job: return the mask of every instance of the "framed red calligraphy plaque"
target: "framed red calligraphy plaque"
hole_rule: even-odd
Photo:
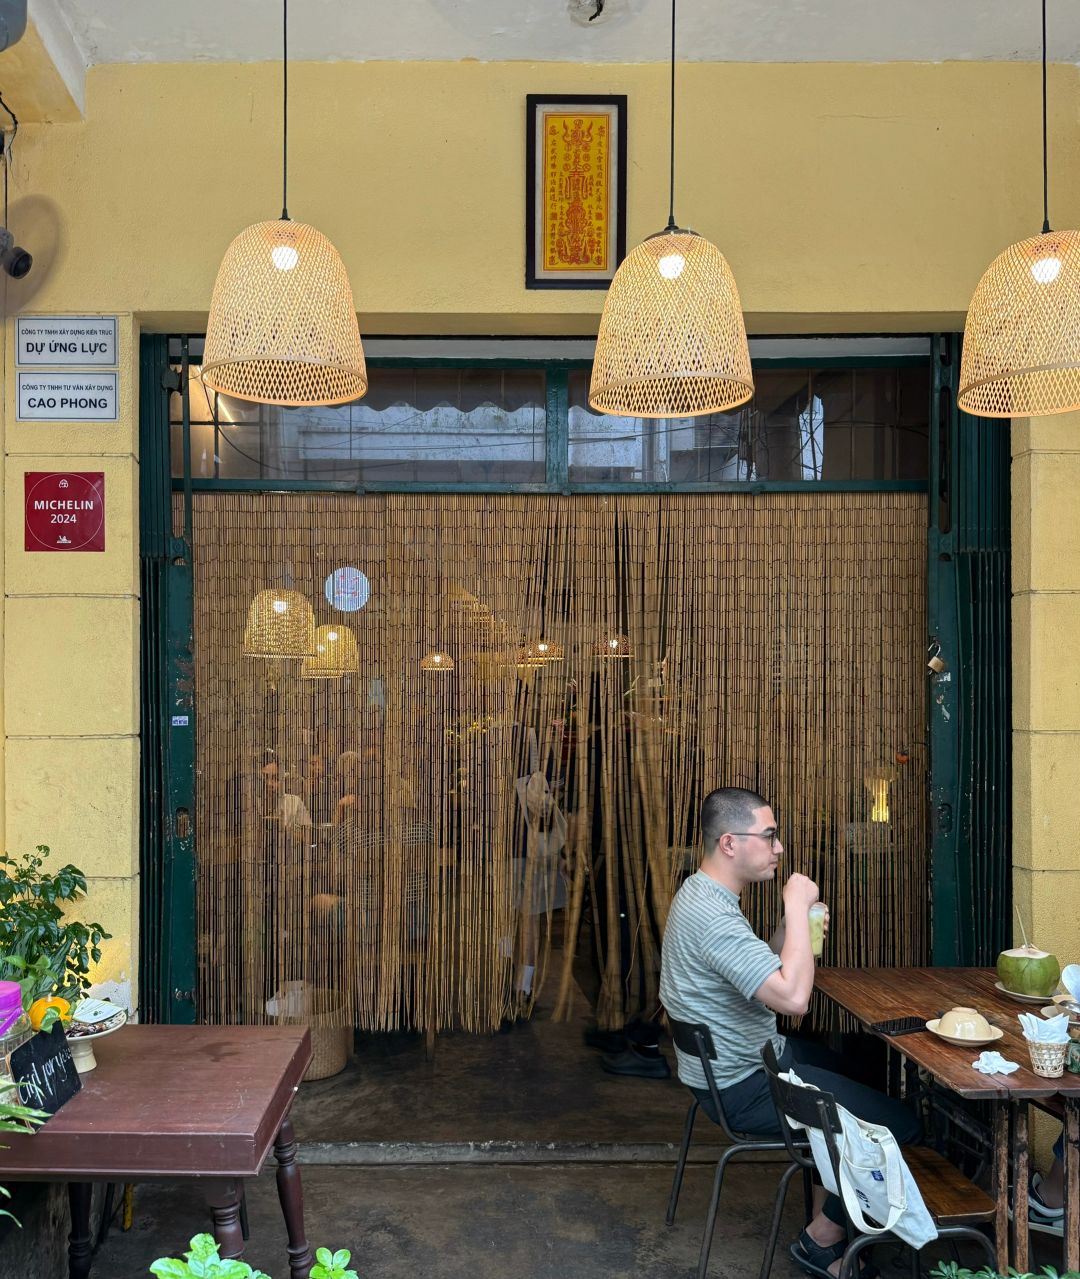
[[[626,95],[551,95],[527,95],[526,170],[526,288],[607,288],[625,254],[627,112]]]
[[[25,529],[24,549],[29,552],[85,552],[105,550],[105,522],[104,473],[60,472],[26,472],[24,484]]]

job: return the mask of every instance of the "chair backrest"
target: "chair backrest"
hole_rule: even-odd
[[[668,1013],[668,1022],[673,1041],[680,1050],[691,1056],[696,1056],[701,1065],[717,1122],[731,1142],[740,1140],[728,1124],[711,1065],[716,1058],[715,1046],[709,1027],[702,1023],[692,1023],[680,1021]]]
[[[842,1131],[835,1098],[829,1093],[783,1079],[771,1040],[762,1050],[762,1058],[785,1144],[791,1159],[805,1167],[814,1167],[813,1159],[807,1155],[805,1145],[800,1146],[787,1119],[792,1120],[810,1130],[823,1132],[836,1183],[839,1184],[839,1155],[835,1138]]]

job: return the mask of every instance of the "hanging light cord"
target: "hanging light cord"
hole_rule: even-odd
[[[1043,235],[1051,231],[1048,213],[1048,144],[1047,111],[1047,9],[1046,0],[1042,0],[1042,131],[1043,153],[1043,198],[1044,208]]]
[[[668,188],[668,231],[676,230],[676,220],[674,220],[674,6],[676,6],[676,0],[672,0],[672,99],[671,122],[672,126],[671,147],[671,183]],[[1045,11],[1045,0],[1043,0],[1043,8]]]
[[[283,122],[283,196],[281,220],[290,220],[287,205],[288,128],[288,0],[283,0],[283,87],[282,100]]]

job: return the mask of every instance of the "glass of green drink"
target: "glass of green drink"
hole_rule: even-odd
[[[816,959],[820,959],[823,953],[824,933],[824,928],[827,909],[823,902],[815,902],[809,909],[809,923],[812,953]]]

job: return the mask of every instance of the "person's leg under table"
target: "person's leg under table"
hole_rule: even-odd
[[[306,1238],[302,1182],[299,1168],[296,1162],[296,1144],[291,1119],[286,1117],[275,1140],[274,1153],[278,1164],[277,1177],[278,1192],[288,1235],[288,1252],[290,1264],[290,1279],[308,1279],[314,1258]]]
[[[92,1184],[87,1182],[70,1182],[68,1188],[71,1223],[68,1252],[68,1279],[89,1279],[93,1250],[91,1227]]]

